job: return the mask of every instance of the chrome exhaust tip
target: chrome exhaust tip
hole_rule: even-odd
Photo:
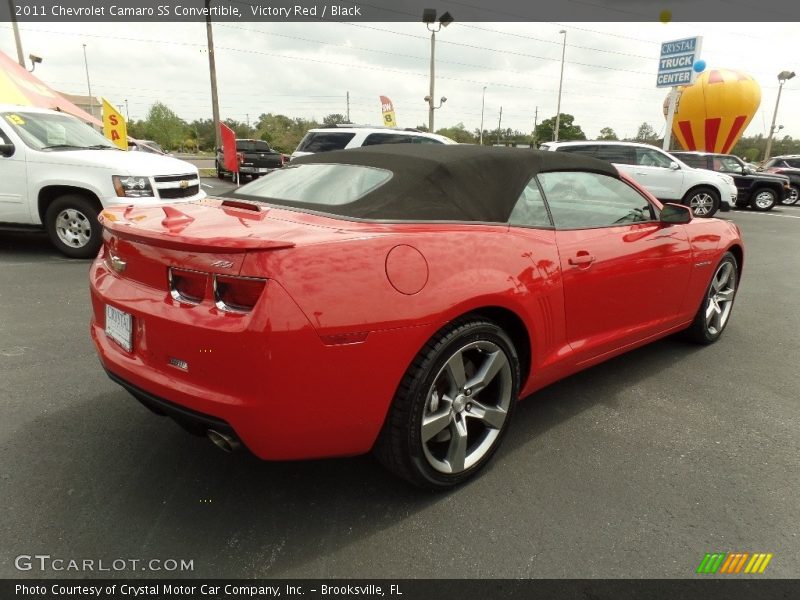
[[[238,449],[241,444],[238,439],[230,435],[210,428],[207,432],[207,436],[214,445],[226,453],[230,453]]]

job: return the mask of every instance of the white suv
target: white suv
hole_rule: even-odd
[[[661,201],[678,202],[691,207],[697,217],[712,217],[718,210],[729,211],[736,203],[737,189],[731,176],[691,167],[656,147],[641,143],[609,141],[570,141],[566,142],[548,142],[539,146],[541,150],[577,153],[587,155],[610,162],[645,188]]]
[[[431,144],[457,144],[451,139],[440,135],[423,132],[413,129],[406,129],[365,126],[355,126],[347,124],[328,128],[311,129],[306,134],[290,158],[296,158],[315,153],[336,150],[356,148],[364,146],[400,143]]]
[[[98,253],[102,233],[97,216],[103,208],[114,205],[150,205],[166,202],[197,200],[206,197],[200,186],[198,169],[190,163],[154,153],[122,151],[87,124],[65,113],[44,109],[0,104],[0,226],[44,228],[55,246],[65,255],[76,258],[90,258]]]

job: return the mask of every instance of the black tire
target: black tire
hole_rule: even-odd
[[[99,207],[97,203],[84,196],[77,194],[65,194],[52,201],[45,212],[45,228],[54,246],[61,252],[71,258],[92,258],[96,256],[102,242],[102,229],[98,221]]]
[[[707,345],[716,342],[722,334],[729,321],[738,287],[738,272],[736,260],[732,253],[727,252],[715,269],[704,295],[700,306],[691,325],[685,332],[687,339],[696,343]],[[711,302],[716,302],[717,312],[720,316],[720,321],[714,322],[714,314],[709,322],[707,314],[714,311],[710,310]],[[719,296],[723,293],[730,293],[730,298],[720,311]],[[723,284],[717,290],[717,283],[724,280]],[[721,273],[728,273],[724,278]]]
[[[782,202],[783,205],[793,205],[797,204],[800,199],[800,184],[792,183],[790,186],[790,190],[785,198]]]
[[[419,487],[442,490],[462,483],[477,473],[489,460],[500,444],[511,420],[519,392],[520,372],[519,359],[513,343],[504,331],[493,322],[478,318],[455,321],[442,329],[421,349],[401,381],[374,449],[374,453],[382,464],[396,475]],[[423,417],[428,414],[428,439],[423,441]],[[482,372],[490,373],[481,384],[478,375]],[[460,377],[455,367],[458,363],[463,367]],[[440,394],[441,386],[449,386],[448,391]],[[460,379],[463,384],[456,388],[455,382]]]
[[[682,199],[682,204],[691,208],[694,216],[700,218],[710,218],[719,210],[720,202],[720,197],[718,192],[713,188],[706,186],[700,186],[689,191]]]
[[[754,191],[749,205],[756,211],[765,212],[773,209],[777,203],[777,195],[774,190],[763,187]]]
[[[219,180],[224,180],[225,178],[225,173],[226,173],[221,167],[218,161],[215,166],[216,168],[217,176]]]

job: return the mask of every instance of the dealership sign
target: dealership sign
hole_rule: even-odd
[[[657,88],[681,86],[693,83],[697,74],[693,68],[695,61],[699,59],[703,37],[689,38],[662,43],[657,78]]]

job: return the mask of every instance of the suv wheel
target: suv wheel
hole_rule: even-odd
[[[76,194],[68,194],[56,198],[47,209],[45,216],[45,227],[51,241],[59,251],[71,258],[92,258],[98,253],[102,238],[102,229],[98,221],[98,210],[94,203],[87,198]]]
[[[720,201],[718,193],[713,188],[707,187],[698,187],[688,192],[684,197],[682,201],[683,204],[690,207],[695,217],[706,218],[712,217],[719,210]]]
[[[750,204],[752,208],[758,211],[769,211],[777,204],[777,197],[774,191],[766,188],[760,188],[754,192],[753,197]]]
[[[782,202],[782,204],[787,205],[795,205],[800,199],[800,184],[794,183],[790,185],[790,190],[786,197]]]
[[[218,179],[223,180],[224,180],[225,176],[225,172],[221,169],[221,164],[217,161],[215,167],[216,165],[216,170]]]

